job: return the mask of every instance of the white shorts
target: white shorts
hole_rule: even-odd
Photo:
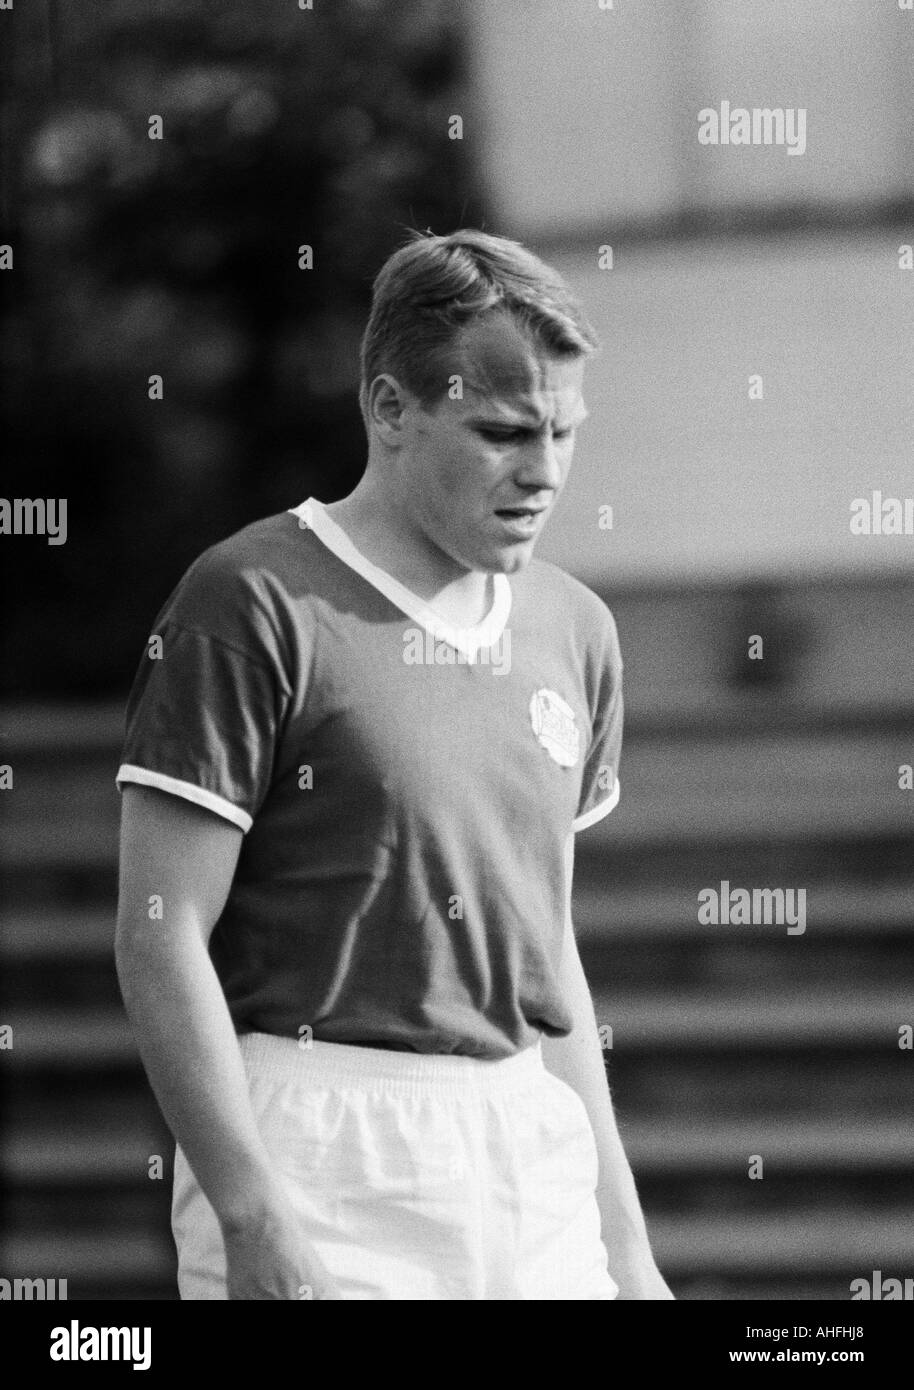
[[[314,1246],[347,1299],[410,1300],[612,1300],[619,1290],[609,1275],[596,1198],[597,1153],[587,1112],[576,1092],[546,1069],[539,1045],[506,1059],[486,1060],[454,1055],[428,1055],[318,1042],[302,1047],[296,1039],[248,1032],[240,1040],[255,1116],[268,1149]],[[218,1222],[179,1148],[176,1153],[172,1221],[179,1259],[179,1286],[181,1299],[226,1299],[225,1256]]]

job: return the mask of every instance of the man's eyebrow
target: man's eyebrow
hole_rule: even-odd
[[[469,417],[469,425],[474,426],[488,426],[499,428],[537,430],[543,424],[542,417],[529,415],[524,412],[505,407],[503,411],[492,405],[487,411],[481,411]],[[582,405],[571,417],[567,423],[563,422],[561,427],[567,429],[583,423],[589,416],[589,411]]]

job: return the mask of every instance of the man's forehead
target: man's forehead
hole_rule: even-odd
[[[463,327],[457,339],[457,364],[455,368],[462,377],[464,395],[478,405],[483,398],[488,405],[500,405],[507,409],[540,410],[558,398],[568,406],[579,401],[583,376],[584,359],[580,357],[558,357],[541,350],[506,314],[494,316]]]

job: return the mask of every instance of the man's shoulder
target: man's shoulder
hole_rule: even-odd
[[[553,563],[536,556],[523,572],[522,584],[526,595],[544,612],[548,612],[558,621],[571,624],[575,632],[585,636],[596,633],[607,634],[614,642],[616,638],[615,621],[611,610],[603,598],[581,581]]]
[[[159,620],[202,631],[247,648],[250,634],[281,628],[285,630],[307,621],[311,595],[330,585],[333,577],[326,575],[326,558],[315,538],[291,512],[281,512],[254,521],[202,551],[185,572],[163,608]]]
[[[204,550],[188,568],[179,588],[194,593],[259,598],[263,603],[280,602],[285,598],[300,598],[329,583],[332,558],[316,538],[313,531],[292,511],[283,511],[254,521]]]
[[[229,579],[234,576],[249,576],[281,570],[287,565],[293,549],[304,537],[294,514],[284,511],[258,519],[211,545],[200,553],[188,570],[188,574]]]

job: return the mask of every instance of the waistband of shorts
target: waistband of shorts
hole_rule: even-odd
[[[310,1040],[306,1041],[258,1032],[248,1032],[239,1036],[240,1049],[248,1074],[272,1083],[313,1081],[317,1084],[367,1088],[374,1087],[419,1093],[501,1094],[524,1089],[543,1075],[545,1069],[540,1041],[506,1058],[489,1059],[455,1054],[429,1054]]]

